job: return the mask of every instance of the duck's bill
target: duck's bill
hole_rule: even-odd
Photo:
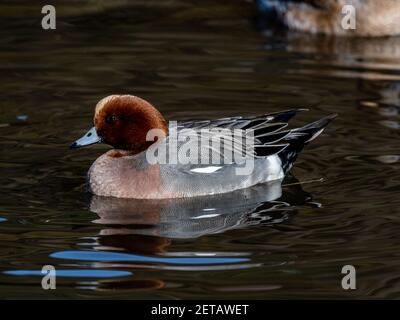
[[[75,149],[79,148],[93,144],[101,142],[101,139],[97,134],[95,127],[93,127],[83,136],[70,145],[70,149]]]

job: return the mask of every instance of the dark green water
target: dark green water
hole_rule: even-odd
[[[43,31],[40,26],[40,6],[21,1],[16,4],[10,1],[0,5],[0,146],[0,298],[269,298],[400,298],[400,174],[400,97],[400,38],[376,39],[330,39],[262,30],[254,19],[253,6],[245,1],[172,1],[135,1],[128,7],[121,1],[84,4],[78,1],[74,6],[58,1],[57,31]],[[91,164],[108,147],[98,146],[72,152],[67,146],[90,127],[95,103],[112,92],[138,95],[154,103],[167,119],[208,118],[265,113],[293,107],[310,107],[310,112],[300,114],[293,124],[301,124],[331,113],[339,113],[339,118],[301,154],[292,173],[301,182],[324,179],[299,185],[292,179],[285,181],[281,196],[276,197],[267,186],[229,197],[168,203],[149,203],[92,198],[85,190],[85,174]],[[55,266],[58,273],[56,290],[43,290],[38,272],[47,264]],[[357,290],[344,291],[341,286],[341,268],[349,263],[357,269]]]

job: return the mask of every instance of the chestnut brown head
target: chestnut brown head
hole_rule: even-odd
[[[167,135],[168,131],[167,125],[165,120],[158,110],[145,100],[135,96],[127,95],[111,95],[99,101],[96,107],[94,117],[94,127],[85,135],[72,144],[70,148],[76,148],[91,144],[98,142],[102,142],[108,144],[117,149],[127,150],[134,154],[144,151],[155,141],[146,141],[146,136],[149,131],[153,129],[159,129]]]

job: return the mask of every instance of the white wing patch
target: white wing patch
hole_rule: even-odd
[[[206,167],[202,167],[196,168],[190,170],[191,172],[200,173],[213,173],[217,171],[223,167],[221,166],[210,166]]]

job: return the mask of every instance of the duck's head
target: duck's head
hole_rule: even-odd
[[[148,102],[138,97],[129,95],[111,95],[100,100],[96,105],[94,117],[94,127],[89,130],[84,136],[74,142],[70,147],[72,149],[78,148],[100,142],[110,145],[115,148],[129,151],[132,155],[146,150],[154,141],[147,141],[146,136],[149,131],[153,129],[159,129],[165,136],[169,133],[166,121],[157,109]]]

